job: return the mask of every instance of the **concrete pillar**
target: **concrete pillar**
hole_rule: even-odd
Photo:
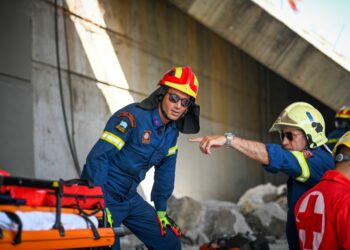
[[[34,176],[33,156],[33,119],[31,73],[31,56],[32,42],[31,35],[32,31],[31,20],[31,1],[23,0],[5,0],[0,2],[0,59],[0,112],[1,116],[0,143],[0,169],[4,169],[8,171],[13,175],[26,176]]]

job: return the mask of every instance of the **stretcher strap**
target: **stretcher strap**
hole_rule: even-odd
[[[9,218],[11,220],[15,223],[17,224],[17,232],[12,242],[13,245],[19,244],[21,241],[22,226],[23,226],[21,221],[17,214],[13,213],[15,212],[10,212],[4,211],[4,212]]]
[[[53,226],[54,229],[58,229],[59,231],[60,236],[65,236],[65,230],[61,222],[61,213],[62,205],[63,189],[64,185],[70,185],[79,184],[88,185],[89,187],[93,187],[92,183],[87,180],[83,179],[74,179],[65,181],[61,178],[59,181],[59,188],[55,190],[56,194],[56,220],[54,225]],[[90,223],[94,235],[94,239],[99,239],[100,237],[98,233],[96,228],[88,217],[88,216],[93,215],[101,211],[102,206],[91,213],[89,214],[84,211],[79,205],[79,202],[77,202],[77,208],[79,211],[80,215]]]
[[[95,186],[90,180],[84,179],[73,179],[67,180],[59,179],[59,182],[63,184],[68,186],[77,185],[86,185],[90,188],[96,187]]]
[[[55,189],[56,195],[56,218],[54,226],[53,224],[53,229],[58,229],[60,236],[64,236],[65,235],[65,231],[61,221],[61,210],[62,206],[61,205],[61,201],[63,193],[63,187],[60,182],[59,188],[56,191]]]
[[[84,218],[88,223],[89,224],[90,224],[91,229],[93,233],[94,237],[95,240],[100,239],[100,236],[97,229],[92,221],[86,216],[82,214],[80,216]]]
[[[89,213],[88,213],[82,209],[79,205],[79,201],[77,201],[77,208],[79,212],[80,215],[90,216],[95,215],[100,212],[103,211],[102,205],[100,205],[100,207],[94,210]],[[98,204],[100,204],[99,202]]]

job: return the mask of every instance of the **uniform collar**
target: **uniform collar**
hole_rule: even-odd
[[[322,178],[322,180],[333,181],[340,183],[349,187],[350,187],[350,179],[349,179],[345,176],[339,172],[335,170],[328,170],[324,175]]]
[[[158,107],[152,110],[152,121],[153,125],[157,128],[164,126],[165,126],[162,121],[160,116]],[[168,123],[167,126],[173,128],[176,126],[175,122],[172,121]]]

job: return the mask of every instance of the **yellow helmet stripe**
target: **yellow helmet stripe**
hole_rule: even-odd
[[[194,85],[197,86],[198,86],[198,81],[196,76],[194,76]]]
[[[165,85],[175,89],[179,90],[184,93],[195,98],[196,98],[196,94],[187,84],[185,85],[181,85],[177,84],[167,81],[166,80]]]
[[[119,137],[118,136],[107,131],[104,131],[100,138],[101,139],[108,142],[113,145],[119,150],[121,150],[125,144],[124,140]]]
[[[174,146],[170,148],[169,148],[167,156],[170,156],[176,154],[177,149],[178,151],[178,146],[176,145]]]
[[[349,115],[346,113],[342,114],[337,115],[336,119],[337,118],[343,118],[344,119],[349,118]]]
[[[182,74],[182,67],[176,67],[175,70],[175,77],[179,79],[181,78]]]
[[[301,175],[295,179],[301,182],[306,182],[310,177],[310,170],[308,165],[303,154],[304,153],[302,153],[298,151],[290,151],[295,157],[297,160],[300,166],[302,171]]]

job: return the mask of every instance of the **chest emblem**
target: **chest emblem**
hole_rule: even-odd
[[[143,132],[142,139],[142,144],[149,144],[151,140],[151,132],[150,130],[146,130]]]

